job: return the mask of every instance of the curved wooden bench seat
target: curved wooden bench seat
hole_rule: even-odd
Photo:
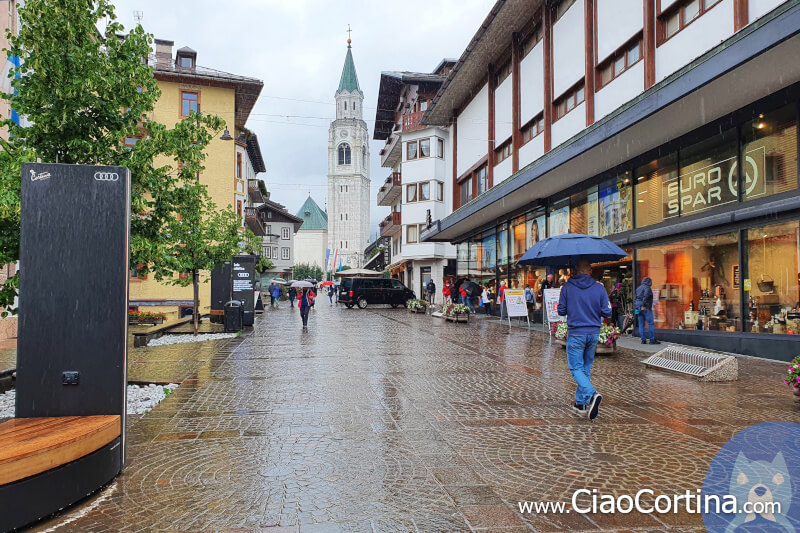
[[[100,415],[98,416],[78,416],[43,418],[18,418],[0,424],[0,485],[11,483],[49,470],[81,458],[101,448],[120,436],[121,423],[119,415]]]

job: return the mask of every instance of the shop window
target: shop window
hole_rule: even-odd
[[[636,227],[644,227],[662,222],[666,215],[666,208],[662,199],[662,191],[665,191],[666,183],[671,183],[678,179],[677,152],[664,156],[636,169],[635,173],[636,179],[635,193],[637,205],[636,212]]]
[[[472,180],[470,175],[469,177],[460,183],[459,187],[460,197],[460,205],[462,206],[472,200]]]
[[[497,265],[507,265],[509,260],[508,253],[508,239],[509,235],[508,224],[503,224],[498,228],[497,239]]]
[[[744,197],[745,201],[773,194],[794,190],[798,187],[797,164],[797,137],[796,104],[791,104],[770,113],[760,114],[753,120],[745,124],[742,129],[743,141],[742,151],[745,171],[744,180]]]
[[[532,213],[528,213],[526,223],[528,227],[526,248],[528,249],[538,242],[542,239],[546,238],[547,234],[546,229],[546,215],[542,212],[534,212]]]
[[[570,208],[569,203],[569,199],[566,199],[553,204],[550,209],[549,219],[549,236],[551,237],[568,233],[570,232],[569,223],[570,222],[569,213]]]
[[[524,215],[523,215],[513,220],[512,227],[511,243],[512,247],[511,252],[512,258],[514,262],[518,261],[527,250],[527,244],[528,240],[527,235],[527,230],[528,226]]]
[[[598,90],[630,68],[642,58],[641,48],[642,44],[641,34],[611,55],[611,56],[598,66],[598,74],[596,80]]]
[[[688,215],[737,201],[737,178],[738,170],[736,166],[737,154],[735,129],[731,129],[682,149],[679,152],[680,169],[678,179],[665,183],[664,196],[666,213],[665,218]]]
[[[689,24],[704,14],[721,0],[682,0],[677,2],[659,15],[658,22],[658,46],[662,44]]]
[[[476,264],[479,265],[480,275],[494,277],[494,273],[497,265],[497,235],[493,232],[489,234],[483,234],[480,240],[475,247],[475,251],[477,258]]]
[[[797,221],[792,221],[748,230],[745,252],[747,267],[747,275],[741,278],[750,284],[750,292],[746,295],[748,307],[746,331],[760,333],[789,334],[800,335],[800,289],[798,282],[800,275],[800,266],[798,262],[800,251],[800,226]]]
[[[476,177],[477,189],[477,194],[478,196],[488,190],[488,175],[487,166],[483,164],[475,173]]]
[[[418,187],[419,191],[419,201],[426,201],[430,200],[430,182],[421,182]]]
[[[406,144],[407,155],[407,160],[414,160],[418,158],[418,141],[411,141]]]
[[[436,195],[436,201],[443,202],[444,200],[444,183],[439,181],[435,181]]]
[[[495,150],[496,160],[496,164],[498,164],[510,157],[512,153],[512,143],[511,138],[501,145]]]
[[[554,121],[561,118],[584,101],[584,86],[583,82],[580,82],[557,100],[554,105]]]
[[[417,202],[417,184],[410,184],[406,186],[406,203]]]
[[[190,116],[191,112],[198,113],[200,112],[200,105],[199,101],[200,97],[200,93],[195,91],[180,91],[181,103],[181,119]]]
[[[633,229],[633,196],[632,177],[630,172],[626,172],[615,178],[600,184],[597,197],[598,215],[598,233],[592,233],[602,236],[606,236],[627,231]]]
[[[430,156],[430,138],[419,139],[419,157],[423,158]]]
[[[544,132],[544,121],[543,114],[539,114],[539,115],[522,127],[522,143],[523,145],[532,139],[540,134]]]
[[[571,232],[581,234],[588,234],[587,224],[588,220],[587,191],[582,191],[575,194],[570,197],[569,227]],[[594,215],[596,219],[597,212],[595,203]]]
[[[701,237],[637,250],[637,270],[639,284],[644,277],[651,277],[654,296],[654,321],[657,329],[685,329],[735,332],[741,328],[740,297],[739,252],[738,233],[727,233]]]

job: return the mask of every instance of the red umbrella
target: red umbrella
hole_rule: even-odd
[[[325,281],[320,284],[320,288],[321,287],[331,286],[334,285],[334,282],[330,281]]]

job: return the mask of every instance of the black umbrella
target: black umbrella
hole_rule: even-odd
[[[474,282],[470,281],[465,281],[461,286],[468,295],[472,297],[480,296],[482,292],[482,287],[478,284]]]

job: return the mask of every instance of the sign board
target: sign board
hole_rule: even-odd
[[[505,313],[509,320],[509,326],[511,317],[524,317],[528,320],[528,311],[523,289],[507,289],[504,292],[504,298],[503,302]],[[528,327],[530,327],[530,322],[528,321]]]
[[[252,326],[254,323],[255,312],[254,314],[255,299],[254,289],[255,275],[255,256],[234,256],[232,263],[232,299],[241,301],[243,304],[243,326]]]
[[[210,321],[213,323],[223,323],[224,311],[224,304],[231,300],[231,292],[232,288],[231,279],[231,261],[226,261],[217,264],[211,273],[211,298]]]
[[[559,316],[557,308],[560,296],[560,288],[556,288],[554,289],[544,289],[543,296],[545,309],[544,310],[544,316],[549,324],[565,320],[564,317]]]

